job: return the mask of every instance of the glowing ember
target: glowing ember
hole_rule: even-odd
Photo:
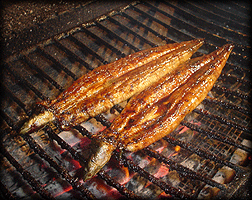
[[[106,184],[106,182],[102,180],[96,176],[94,177],[85,183],[88,183],[87,188],[89,190],[95,195],[97,199],[118,199],[122,198],[121,194],[114,188]]]
[[[178,129],[179,133],[177,134],[181,134],[191,129],[187,128],[189,127],[184,126],[180,126]],[[201,125],[201,122],[196,122],[192,120],[189,122],[189,123],[199,126]]]
[[[156,178],[160,178],[163,177],[169,173],[169,167],[168,169],[165,165],[161,165],[159,169],[158,170],[154,175]]]
[[[79,144],[78,144],[81,149],[83,149],[87,147],[91,142],[92,141],[88,138],[86,137],[82,137],[84,138],[81,138],[81,140]]]
[[[179,132],[179,134],[181,134],[187,131],[188,129],[189,131],[189,128],[185,126],[180,127],[181,130]]]
[[[178,153],[179,152],[175,151],[166,157],[168,158],[168,159],[174,156],[178,155]]]
[[[126,167],[122,166],[121,170],[122,168],[122,172],[123,170],[125,174],[125,178],[121,181],[120,180],[120,184],[124,185],[125,184],[131,179],[129,171],[130,170]]]
[[[73,159],[70,160],[70,161],[73,165],[75,170],[80,169],[82,167],[78,161]]]
[[[158,196],[158,200],[159,199],[171,198],[172,196],[164,192],[163,192]]]
[[[176,152],[179,152],[181,148],[180,146],[176,145],[174,149]]]
[[[127,188],[133,186],[132,190],[138,193],[138,191],[147,191],[154,187],[151,182],[145,179],[138,179],[138,173],[130,171],[128,168],[122,165],[114,158],[113,157],[110,161],[103,169],[108,175],[119,183]],[[170,176],[170,171],[169,166],[161,163],[157,164],[156,159],[144,154],[140,151],[135,153],[131,152],[125,152],[126,157],[131,160],[137,165],[147,171],[151,174],[156,178],[164,178],[165,179]],[[122,196],[118,190],[110,186],[103,180],[97,175],[88,181],[84,182],[80,179],[81,183],[90,191],[99,199],[122,198]],[[89,138],[77,134],[79,133],[65,131],[59,136],[66,141],[70,146],[82,152],[82,153],[89,149],[91,141]],[[164,140],[160,140],[152,145],[151,148],[159,153],[164,153],[165,157],[170,158],[174,156],[178,155],[181,150],[180,146],[171,147],[170,151],[163,151],[170,145]],[[71,164],[68,170],[70,171],[74,171],[82,168],[80,162],[74,159],[67,153],[65,149],[57,148],[58,146],[56,144],[54,150],[57,150],[62,156],[64,160]],[[167,198],[171,197],[171,196],[157,189],[157,191],[152,194],[157,198]],[[57,191],[55,197],[62,195],[67,192],[73,189],[72,187],[67,185],[61,191]],[[105,129],[106,127],[99,124],[95,129],[88,127],[88,129],[92,130],[92,135]],[[183,133],[185,133],[190,130],[190,129],[185,126],[180,126],[177,133],[183,137]],[[200,123],[196,123],[192,121],[190,122],[194,124],[200,125]],[[67,162],[65,166],[68,166]]]
[[[162,146],[157,149],[155,150],[159,153],[160,153],[168,146]]]
[[[64,190],[54,195],[54,197],[60,196],[61,195],[67,192],[68,192],[73,189],[72,186],[70,186],[65,188],[64,189]]]

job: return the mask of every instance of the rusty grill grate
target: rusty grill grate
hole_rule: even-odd
[[[4,195],[10,199],[19,198],[57,198],[80,199],[109,198],[164,198],[172,196],[178,198],[199,198],[209,195],[211,188],[221,197],[225,196],[231,197],[241,184],[247,180],[250,174],[250,170],[246,162],[250,159],[251,147],[249,143],[251,139],[251,120],[249,113],[251,105],[249,56],[250,50],[249,41],[248,8],[240,3],[230,2],[228,7],[220,3],[216,5],[210,2],[134,2],[124,8],[112,12],[106,15],[49,39],[35,46],[5,60],[3,74],[3,86],[5,97],[3,101],[1,110],[3,143],[1,145],[1,186]],[[181,124],[172,134],[136,153],[125,152],[122,156],[116,153],[108,164],[92,179],[84,183],[81,179],[82,172],[81,167],[85,161],[91,134],[109,126],[114,117],[122,111],[125,102],[115,106],[109,111],[89,120],[67,132],[59,130],[53,123],[37,132],[24,136],[16,136],[16,131],[20,125],[31,114],[31,105],[38,101],[49,98],[53,98],[70,86],[72,82],[82,75],[99,66],[113,61],[134,52],[155,46],[167,43],[184,41],[203,37],[208,42],[198,51],[197,55],[211,52],[219,46],[232,42],[235,47],[221,75],[209,95]],[[240,154],[245,155],[245,159],[236,161],[235,157]],[[226,178],[224,182],[218,181],[224,170]]]

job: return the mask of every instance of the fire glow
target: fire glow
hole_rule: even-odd
[[[158,170],[154,175],[156,178],[160,178],[166,176],[169,172],[169,167],[168,169],[165,165],[161,165],[159,169]]]
[[[106,184],[107,183],[98,176],[100,175],[93,176],[93,178],[86,182],[84,182],[80,176],[78,180],[88,188],[92,193],[96,194],[97,198],[101,198],[102,199],[116,196],[120,198],[121,194],[114,188]],[[120,184],[125,186],[136,176],[137,172],[131,172],[128,168],[124,166],[119,164],[118,161],[114,158],[102,169],[107,173]],[[141,156],[140,162],[135,164],[144,169],[153,166],[151,165],[156,165],[157,170],[156,168],[155,172],[148,172],[156,178],[161,179],[169,174],[170,170],[168,165],[161,163],[157,165],[156,159],[148,156]],[[76,147],[81,150],[89,148],[91,140],[86,137],[82,137],[72,138],[77,136],[71,136],[65,137],[65,133],[60,137],[65,139],[71,147]],[[66,154],[66,149],[57,148],[62,158],[73,166],[71,171],[81,170],[82,167],[79,161],[74,159],[70,156]],[[178,146],[173,147],[173,151],[170,151],[170,154],[166,154],[166,157],[169,159],[179,154],[181,147],[177,145]],[[160,154],[167,148],[170,148],[166,145],[169,145],[161,142],[154,150]],[[62,188],[62,191],[58,191],[54,196],[56,197],[61,195],[72,190],[72,186],[66,186]],[[180,135],[191,129],[185,126],[180,126],[177,130],[177,134]],[[127,158],[135,162],[136,156],[138,152],[133,153],[128,151]],[[157,194],[159,198],[170,197],[166,193]],[[145,188],[149,187],[152,183],[148,181],[143,187]],[[195,124],[200,125],[200,123],[191,122]],[[101,128],[104,129],[104,126]]]
[[[178,128],[179,132],[178,134],[180,135],[181,134],[191,129],[189,129],[189,128],[185,126],[182,126]],[[188,123],[190,123],[194,125],[200,126],[201,124],[201,122],[194,122],[193,120]],[[195,131],[192,132],[195,134]]]

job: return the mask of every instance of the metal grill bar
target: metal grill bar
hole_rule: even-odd
[[[132,34],[142,42],[151,46],[157,46],[152,41],[135,32],[131,27],[120,22],[120,16],[124,17],[130,24],[139,26],[156,36],[169,43],[176,41],[188,40],[198,36],[207,38],[208,42],[203,48],[203,52],[208,52],[216,49],[214,44],[219,45],[228,41],[235,41],[242,44],[237,45],[228,62],[227,66],[235,72],[231,75],[223,72],[221,78],[236,82],[250,86],[251,84],[247,77],[250,72],[248,54],[249,48],[246,47],[246,42],[240,40],[246,40],[247,36],[236,31],[238,29],[244,29],[248,26],[242,21],[246,20],[246,15],[240,16],[223,10],[223,7],[217,7],[207,2],[201,5],[201,2],[185,2],[189,9],[185,8],[182,4],[175,5],[170,2],[164,2],[160,4],[175,8],[180,17],[170,15],[162,10],[158,3],[147,2],[143,3],[140,2],[129,6],[125,11],[117,14],[119,18],[115,18],[111,14],[105,19],[125,32]],[[101,56],[77,37],[77,33],[83,34],[83,33],[99,46],[102,44],[120,57],[125,57],[124,53],[108,42],[100,37],[93,31],[88,28],[95,26],[107,33],[106,37],[108,37],[113,41],[113,37],[125,44],[131,49],[135,51],[141,50],[108,28],[102,25],[102,21],[97,20],[92,26],[82,26],[76,31],[72,32],[64,38],[58,39],[52,39],[51,44],[39,45],[34,51],[40,56],[47,59],[57,71],[63,71],[68,76],[76,80],[77,76],[73,73],[59,60],[49,54],[45,47],[52,45],[65,53],[71,63],[78,62],[90,70],[94,69],[90,65],[86,63],[84,58],[79,56],[74,52],[63,44],[60,40],[68,40],[77,45],[85,56],[88,52],[104,64],[109,63]],[[200,148],[194,147],[189,143],[185,143],[168,135],[164,139],[173,145],[178,145],[206,159],[209,159],[221,165],[229,166],[237,171],[241,171],[242,167],[233,164],[219,156],[209,153]],[[212,28],[216,27],[219,28],[226,18],[229,18],[228,22],[232,30],[221,28],[227,35],[222,37],[213,35],[212,30],[208,29],[209,33],[196,26],[192,20],[200,18],[192,13],[194,9],[199,9],[201,15],[205,15],[200,20],[205,25],[209,24],[206,18],[211,17],[215,18],[220,16],[216,10],[226,13],[227,15],[221,18],[220,22],[216,21],[214,24],[210,24]],[[86,197],[85,188],[79,188],[79,183],[75,180],[60,166],[50,157],[42,151],[36,149],[40,148],[33,138],[29,136],[24,137],[34,151],[40,151],[39,155],[50,163],[56,169],[62,174],[64,178],[70,182],[75,190],[80,190]],[[124,164],[161,188],[169,194],[180,197],[189,197],[184,194],[179,195],[179,191],[175,190],[165,183],[157,179],[136,165],[130,160],[124,157],[123,160]],[[45,81],[53,86],[60,91],[64,91],[59,83],[46,74],[29,56],[29,53],[22,53],[18,60],[24,63],[27,69],[36,71],[41,75],[40,79]],[[227,138],[218,133],[214,133],[185,121],[180,124],[187,126],[191,129],[215,139],[228,144],[245,150],[251,153],[251,149],[231,139]],[[43,100],[48,98],[34,86],[23,75],[19,75],[12,66],[12,63],[7,63],[7,72],[24,88],[30,90],[39,98]],[[250,128],[221,117],[205,110],[195,109],[194,112],[211,119],[215,119],[219,122],[233,128],[241,130],[242,134],[246,134],[250,138]],[[224,100],[216,98],[207,97],[202,103],[208,104],[212,104],[237,111],[242,113],[248,115],[250,105],[244,105],[247,107],[242,107],[229,102],[228,98]],[[241,99],[245,99],[249,101],[251,94],[239,89],[239,91],[228,89],[222,85],[222,79],[214,86],[213,90],[228,96],[235,96]],[[114,187],[122,194],[129,198],[139,198],[134,193],[118,183],[102,170],[97,174],[110,185]],[[47,130],[46,131],[50,138],[56,140],[61,147],[69,152],[73,158],[83,163],[86,162],[84,158],[54,132]],[[156,158],[159,160],[173,166],[176,170],[182,174],[186,172],[181,169],[177,163],[173,163],[148,147],[143,150],[146,154]],[[148,19],[157,23],[169,30],[167,36],[160,34],[143,23],[141,19]],[[22,108],[27,115],[31,114],[26,105],[5,85],[5,90],[9,98]],[[191,174],[191,177],[217,187],[224,189],[223,185],[214,182],[210,179]],[[174,20],[169,25],[155,17],[152,11],[162,14]],[[13,121],[5,112],[1,110],[1,116],[11,128],[17,129],[16,125]],[[112,124],[101,114],[94,118],[105,126],[109,127]],[[79,131],[82,135],[91,138],[91,134],[84,127],[76,126],[75,129]],[[212,8],[208,16],[204,12],[204,7],[206,4]],[[124,109],[117,104],[111,109],[111,113],[115,109],[120,112]],[[14,162],[13,166],[19,171],[20,164]],[[190,17],[188,22],[182,18],[185,14]],[[139,17],[133,18],[130,12],[135,12]],[[232,20],[239,20],[240,22],[236,27]],[[235,73],[245,74],[247,76],[237,77]],[[34,178],[28,176],[25,171],[24,176],[30,177],[30,183]],[[234,34],[238,38],[231,39],[226,37],[234,37]],[[9,160],[13,159],[4,154],[3,154]],[[39,190],[36,184],[35,191]]]
[[[62,148],[67,150],[73,157],[75,159],[79,161],[82,166],[84,166],[84,163],[86,163],[86,161],[81,154],[80,154],[76,151],[68,144],[55,133],[54,132],[50,127],[47,127],[46,132],[50,137],[51,138],[57,141],[57,142]],[[100,170],[100,171],[98,174],[101,178],[105,180],[107,183],[115,188],[122,194],[126,196],[127,198],[132,199],[141,199],[131,191],[130,191],[122,185],[120,184],[115,180],[110,177],[104,170]],[[85,136],[85,134],[83,134],[83,130],[86,128],[78,126],[80,127],[76,129],[79,130],[81,130],[83,135]],[[90,135],[90,133],[86,133],[89,135]],[[86,129],[85,132],[88,132]]]
[[[176,41],[169,39],[169,38],[162,35],[152,29],[147,26],[143,24],[137,20],[128,15],[124,12],[119,14],[123,15],[122,16],[127,18],[131,21],[132,21],[133,24],[136,24],[143,27],[143,28],[149,32],[153,33],[155,35],[168,43],[173,43]]]
[[[16,126],[13,121],[6,113],[1,110],[0,111],[0,115],[3,120],[4,118],[4,120],[8,125],[8,126],[12,128],[7,129],[7,134],[13,127],[15,130]]]
[[[133,164],[135,163],[129,159],[127,159],[123,154],[122,157],[121,157],[117,155],[117,159],[120,160],[122,160],[123,164],[125,165],[132,170],[136,172],[147,179],[151,182],[158,186],[168,194],[170,194],[181,199],[189,199],[190,197],[189,195],[178,189],[173,187],[157,178],[147,172],[143,169],[137,165]]]
[[[64,51],[68,57],[68,58],[74,62],[76,61],[78,62],[87,68],[87,69],[92,70],[94,69],[82,59],[77,55],[75,53],[68,49],[58,41],[54,39],[53,41],[53,45],[54,45],[59,48],[59,49]]]
[[[219,17],[221,12],[222,14],[221,16],[225,17],[225,19],[227,19],[236,23],[242,24],[243,26],[247,26],[248,23],[245,22],[247,22],[246,18],[238,15],[237,16],[237,12],[232,12],[232,13],[223,9],[220,9],[222,8],[215,5],[210,2],[206,1],[201,1],[203,2],[197,2],[197,6],[198,5],[206,10],[210,10],[213,13]]]
[[[126,17],[132,21],[134,25],[135,24],[136,24],[143,27],[150,32],[151,32],[164,40],[171,42],[175,42],[173,40],[167,39],[169,38],[162,36],[164,35],[161,35],[154,31],[150,28],[147,26],[146,26],[140,22],[139,22],[133,18],[129,16],[125,13],[121,13],[122,16]],[[237,81],[248,84],[250,84],[250,82],[246,81],[246,80],[235,77],[232,77]],[[226,76],[227,78],[227,75],[230,79],[230,76],[225,74],[222,74],[222,76]]]
[[[243,78],[237,78],[236,76],[228,74],[221,74],[220,79],[224,78],[227,79],[227,78],[232,80],[229,80],[233,82],[238,82],[243,84],[247,86],[247,87],[251,87],[251,82],[247,80],[246,80]]]
[[[101,169],[98,174],[98,176],[99,176],[104,180],[110,185],[117,189],[120,193],[124,195],[129,199],[143,199],[132,192],[125,187],[117,182],[116,180],[111,178],[103,169]]]
[[[9,71],[11,75],[13,75],[15,79],[15,81],[16,79],[21,86],[22,84],[22,87],[27,88],[29,90],[33,91],[40,99],[45,100],[48,98],[46,97],[40,92],[31,84],[23,78],[23,77],[12,70],[6,62],[4,66],[5,68],[5,69]]]
[[[234,70],[238,77],[239,74],[242,75],[245,73],[245,75],[247,74],[248,76],[251,72],[250,68],[245,68],[247,67],[242,65],[245,64],[249,64],[248,59],[247,61],[246,57],[240,58],[241,59],[240,61],[242,62],[241,65],[239,64],[235,61],[234,62],[234,58],[235,57],[231,56],[231,61],[226,63],[226,66],[230,69]],[[237,54],[236,56],[238,57]]]
[[[108,127],[111,125],[111,122],[110,122],[101,114],[98,115],[94,118],[98,121],[101,122],[102,125]]]
[[[66,169],[59,165],[43,150],[41,146],[37,144],[33,138],[29,135],[26,135],[23,137],[34,151],[35,153],[39,154],[39,156],[47,161],[61,176],[71,184],[74,189],[80,192],[84,196],[82,197],[86,197],[89,199],[96,199],[94,195],[89,191],[76,179],[71,176]]]
[[[230,161],[225,160],[220,157],[213,154],[207,152],[202,149],[194,147],[193,146],[186,143],[168,135],[163,138],[171,144],[175,146],[178,145],[200,156],[205,158],[210,159],[218,163],[223,164],[238,171],[239,170],[240,170],[239,166],[235,165],[234,164],[229,162]],[[194,126],[187,122],[182,122],[181,124],[185,126],[188,125],[188,126],[191,130],[192,128]],[[118,108],[117,110],[119,113],[120,109],[122,112],[122,107],[121,109],[119,105],[116,105],[118,106],[114,109]],[[78,130],[82,131],[81,129]],[[245,148],[247,148],[246,146]]]
[[[101,57],[95,52],[91,49],[82,43],[82,42],[72,35],[69,35],[67,38],[71,41],[75,43],[78,47],[79,46],[81,51],[85,54],[87,52],[93,55],[101,62],[105,65],[106,64],[108,64],[108,62]]]
[[[186,22],[169,14],[168,13],[161,10],[157,7],[155,7],[149,3],[145,2],[143,4],[147,6],[151,9],[157,11],[170,18],[175,21],[173,22],[174,26],[176,23],[176,26],[180,29],[186,29],[195,37],[207,38],[211,43],[217,46],[227,44],[225,43],[231,42],[227,39],[219,36],[218,37],[202,29],[200,29],[197,27]],[[246,53],[244,52],[246,51],[244,46],[237,43],[233,51],[242,54]],[[249,55],[248,53],[247,55]]]
[[[235,32],[241,32],[247,34],[247,31],[248,27],[246,24],[242,24],[242,21],[240,20],[235,21],[231,19],[227,18],[228,14],[224,15],[220,15],[216,13],[214,13],[214,10],[210,8],[210,5],[207,9],[203,7],[203,3],[201,6],[199,2],[182,1],[181,3],[182,7],[184,5],[188,8],[187,10],[193,14],[199,16],[199,18],[205,18],[207,21],[212,22],[213,22],[221,27],[224,27],[229,30],[238,30]]]
[[[151,14],[154,13],[158,12],[168,17],[174,21],[170,27],[172,26],[178,30],[178,31],[182,29],[182,26],[184,30],[186,27],[186,29],[191,32],[187,32],[187,35],[191,35],[189,36],[194,37],[208,38],[208,41],[211,41],[211,43],[216,44],[223,44],[227,42],[225,40],[225,42],[223,41],[221,42],[220,38],[216,38],[210,34],[201,30],[199,30],[194,26],[190,25],[184,21],[181,20],[161,10],[157,7],[147,2],[145,2],[141,5],[145,5],[150,10],[146,11],[148,12],[148,16],[152,16],[154,18]],[[197,30],[196,35],[195,32],[194,34],[195,30]],[[162,24],[164,24],[163,22]]]
[[[222,10],[226,10],[226,11],[230,12],[230,8],[233,12],[231,12],[236,14],[234,15],[237,15],[241,17],[248,18],[250,17],[245,14],[247,11],[247,10],[233,2],[230,2],[230,4],[228,8],[224,5],[226,4],[224,4],[220,2],[221,3],[219,3],[215,6],[218,7],[222,9]]]
[[[132,6],[132,10],[133,10],[139,13],[146,18],[148,18],[158,23],[167,29],[172,31],[169,31],[170,37],[173,37],[174,39],[175,42],[178,34],[179,35],[180,35],[181,40],[189,40],[193,39],[193,37],[182,32],[172,26],[165,23],[155,18],[151,15],[147,13],[146,13],[139,9],[135,6]]]
[[[79,160],[81,165],[84,165],[82,164],[86,163],[86,161],[80,153],[79,153],[75,150],[68,144],[62,139],[57,135],[60,132],[59,129],[57,134],[55,133],[54,132],[51,127],[47,126],[46,128],[45,126],[45,132],[48,134],[49,138],[53,139],[60,145],[62,149],[66,149],[73,157],[74,159]]]
[[[2,88],[4,92],[3,92],[4,94],[12,99],[23,109],[28,116],[32,115],[31,114],[28,110],[25,104],[18,98],[13,94],[11,90],[10,90],[4,85],[3,84]]]
[[[87,34],[88,35],[89,35],[95,39],[97,44],[99,45],[103,44],[104,45],[110,49],[114,52],[121,57],[125,57],[125,54],[120,51],[119,50],[115,48],[111,45],[94,34],[86,28],[82,28],[81,30]]]
[[[182,40],[189,40],[195,38],[189,35],[191,34],[186,34],[179,29],[175,27],[171,24],[169,24],[169,25],[157,19],[153,16],[150,14],[143,11],[139,9],[135,6],[131,6],[131,9],[139,13],[146,18],[150,19],[158,23],[167,29],[172,31],[169,31],[170,37],[172,36],[176,39],[173,40],[177,41],[177,35],[181,36],[178,38],[182,38]],[[246,63],[246,59],[245,58],[238,55],[237,54],[233,55],[231,53],[230,58],[231,56],[230,60],[233,57],[237,57],[232,59],[232,61],[233,59],[235,64],[236,62],[236,60],[240,60],[243,63],[239,63],[243,65],[240,66],[248,66],[248,63]],[[214,45],[207,42],[202,48],[206,48],[205,49],[207,52],[216,50]],[[209,42],[209,37],[208,40]]]
[[[55,86],[60,92],[63,92],[64,90],[59,84],[46,73],[33,63],[33,62],[28,56],[24,55],[23,56],[20,60],[24,63],[29,67],[32,69],[36,70],[41,76],[40,77],[41,79],[48,80],[48,82]]]
[[[75,80],[77,80],[77,76],[73,73],[67,68],[59,62],[52,56],[48,53],[41,47],[38,46],[36,50],[37,52],[45,58],[53,63],[53,65],[52,66],[56,68],[56,69],[60,71],[63,70],[64,70],[64,72],[70,76]]]
[[[215,161],[215,162],[229,167],[237,171],[241,171],[241,167],[234,164],[228,161],[223,159],[220,157],[205,151],[202,149],[195,147],[192,145],[176,139],[168,135],[163,138],[165,140],[171,144],[175,146],[178,145],[183,148],[192,152],[200,156],[201,157]]]
[[[244,93],[245,92],[235,91],[225,87],[222,87],[218,85],[214,85],[213,88],[214,89],[221,91],[224,93],[225,93],[229,94],[233,96],[237,96],[243,99],[249,100],[247,99],[251,98],[251,96]]]
[[[212,138],[231,145],[242,149],[248,152],[252,152],[252,149],[239,143],[238,141],[235,141],[220,134],[215,132],[208,132],[210,131],[203,128],[189,122],[186,122],[185,120],[181,122],[181,125],[187,126],[189,128],[198,132],[205,134],[207,137]],[[236,126],[239,126],[240,129],[244,131],[244,130],[250,133],[250,130],[246,128],[248,127],[243,127],[233,122],[231,122],[219,116],[215,115],[212,114],[207,111],[203,111],[202,109],[196,109],[192,110],[197,113],[202,114],[211,118],[211,119],[213,118],[217,120],[230,126],[234,126],[237,128]],[[115,110],[116,108],[118,112],[120,112],[124,109],[117,105],[116,104]]]
[[[190,196],[185,193],[184,193],[173,187],[162,181],[150,174],[140,167],[134,164],[132,160],[127,159],[123,154],[122,157],[115,152],[116,158],[121,161],[122,158],[123,163],[132,170],[138,173],[146,178],[151,182],[157,185],[158,186],[168,194],[170,194],[183,199],[185,198],[189,198]],[[86,136],[90,137],[90,133],[83,127],[79,126],[74,127],[83,135],[88,135]]]
[[[35,191],[40,194],[43,198],[48,199],[55,199],[47,190],[43,189],[42,185],[41,185],[40,181],[35,180],[29,172],[23,169],[23,168],[11,155],[6,149],[1,142],[0,146],[2,151],[2,153],[8,160],[19,172],[23,177],[30,185],[33,189]]]
[[[186,122],[185,120],[181,122],[181,125],[185,126],[191,129],[204,134],[208,137],[211,138],[224,142],[231,145],[242,149],[248,152],[251,152],[252,150],[251,148],[248,148],[248,147],[238,143],[231,139],[223,136],[218,133],[213,132],[209,132],[209,131],[203,128],[189,122]],[[176,142],[178,144],[175,144],[183,147],[197,154],[196,152],[201,151],[200,156],[201,156],[205,153],[209,153],[203,151],[204,150],[198,149],[199,148],[193,150],[192,149],[190,146],[185,143],[186,144],[180,143],[182,142],[178,140],[169,136],[165,136],[166,140],[168,140],[168,137],[172,142]],[[214,156],[209,154],[208,156],[207,158],[209,159],[210,157],[214,158],[214,161],[216,161],[216,159],[220,159],[219,164],[220,162],[223,164],[222,158]],[[235,169],[238,169],[238,167],[233,165],[232,163],[227,162],[228,166]],[[116,107],[118,112],[121,112],[122,110],[118,104]]]
[[[0,188],[2,192],[2,194],[3,194],[5,199],[11,200],[15,200],[16,199],[13,195],[4,184],[3,185],[1,181],[0,184]]]
[[[245,95],[241,94],[242,97]]]
[[[143,151],[148,155],[149,155],[171,166],[170,167],[170,168],[175,170],[182,175],[185,175],[190,177],[190,178],[199,180],[204,182],[214,187],[218,187],[220,189],[226,189],[226,187],[214,181],[209,177],[201,175],[200,175],[197,173],[169,159],[169,160],[165,157],[152,150],[148,147],[146,147]],[[109,127],[112,124],[102,116],[97,118],[95,118],[99,121],[105,126]],[[123,110],[122,109],[119,105],[116,105],[117,108],[119,112]],[[79,127],[78,129],[79,131],[83,131],[82,128]],[[90,135],[90,134],[91,133],[87,134]]]
[[[248,45],[247,40],[248,42],[248,38],[247,35],[242,34],[232,30],[233,29],[227,29],[214,23],[211,23],[200,17],[198,17],[195,15],[190,14],[187,10],[191,8],[191,11],[193,11],[193,8],[188,3],[184,2],[183,1],[183,6],[180,2],[176,5],[172,2],[162,2],[165,4],[174,8],[176,8],[176,13],[178,13],[180,19],[186,17],[187,21],[192,25],[197,25],[196,22],[200,24],[203,29],[210,32],[212,34],[220,33],[221,36],[227,38],[233,42],[235,42],[244,45]],[[200,9],[197,9],[197,11],[200,11]]]
[[[217,86],[215,86],[215,88],[220,89],[225,92],[228,93],[238,94],[236,95],[242,98],[246,98],[245,99],[249,98],[247,95],[242,93],[243,92],[234,91],[227,89],[223,87]],[[245,82],[241,79],[235,78],[238,80],[242,82]],[[122,13],[123,17],[124,16],[126,15],[127,16],[125,13]],[[142,26],[146,28],[147,27],[142,24]],[[132,19],[134,18],[129,18]],[[140,24],[142,23],[137,23]],[[152,30],[151,28],[150,30]]]
[[[238,106],[232,103],[226,102],[223,101],[216,98],[213,98],[208,96],[202,101],[205,102],[219,105],[221,106],[228,109],[232,109],[240,112],[244,114],[249,114],[249,110],[246,108]]]
[[[2,136],[6,135],[11,133],[12,129],[13,125],[14,126],[9,118],[6,114],[6,113],[1,110],[0,111],[0,117],[1,121],[6,123],[8,127],[3,130],[5,131],[1,130],[0,134],[1,132]]]
[[[121,27],[123,30],[124,31],[128,32],[135,36],[145,43],[150,45],[152,47],[158,46],[157,45],[141,36],[130,29],[124,25],[114,19],[110,17],[108,17],[108,20],[117,25]]]
[[[112,109],[112,113],[114,108],[116,110],[120,113],[121,113],[123,109],[124,108],[117,104],[113,106]]]
[[[239,143],[238,141],[235,141],[230,138],[224,136],[219,133],[207,130],[206,128],[198,127],[200,126],[190,123],[191,122],[182,121],[181,124],[191,129],[201,133],[205,135],[209,138],[211,139],[215,139],[228,144],[233,146],[244,150],[250,153],[252,152],[252,149]]]
[[[223,185],[212,180],[210,177],[206,176],[203,175],[193,171],[186,167],[175,162],[170,159],[168,159],[155,151],[148,147],[142,150],[148,155],[149,155],[170,166],[171,170],[175,170],[178,171],[179,174],[185,177],[191,178],[192,179],[196,179],[204,182],[214,187],[216,187],[223,190],[227,188]]]
[[[96,26],[108,33],[110,36],[111,34],[111,37],[117,38],[117,39],[126,45],[130,47],[129,48],[133,49],[135,52],[140,51],[140,49],[134,46],[130,43],[125,40],[121,37],[116,34],[101,24],[102,23],[96,22]]]
[[[74,127],[73,128],[79,131],[83,136],[87,136],[90,140],[92,136],[90,132],[84,127],[80,125],[78,125]]]
[[[201,109],[197,109],[197,108],[193,110],[193,112],[206,116],[211,119],[214,120],[216,120],[224,124],[229,126],[230,128],[233,127],[246,132],[249,133],[251,133],[251,129],[249,129],[249,128],[236,123],[230,120],[228,120],[220,116],[213,114],[206,110]]]

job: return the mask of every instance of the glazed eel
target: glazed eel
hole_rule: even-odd
[[[134,152],[144,148],[168,134],[172,132],[180,123],[188,113],[189,113],[201,103],[213,86],[220,74],[233,48],[233,45],[228,44],[207,55],[189,60],[164,76],[141,92],[132,97],[122,112],[112,123],[110,127],[99,133],[92,138],[91,147],[92,152],[85,170],[84,180],[90,179],[108,162],[115,149],[121,149]]]
[[[66,90],[55,99],[50,101],[44,101],[37,103],[44,108],[40,114],[34,115],[27,121],[23,125],[20,130],[21,134],[29,133],[42,127],[48,123],[48,122],[56,120],[62,129],[68,129],[85,121],[90,118],[95,116],[109,109],[114,105],[123,101],[129,98],[135,94],[141,91],[160,78],[174,69],[182,63],[189,59],[192,55],[203,43],[203,39],[195,39],[195,40],[178,43],[170,44],[137,52],[126,57],[109,64],[101,66],[82,76],[77,80]]]

